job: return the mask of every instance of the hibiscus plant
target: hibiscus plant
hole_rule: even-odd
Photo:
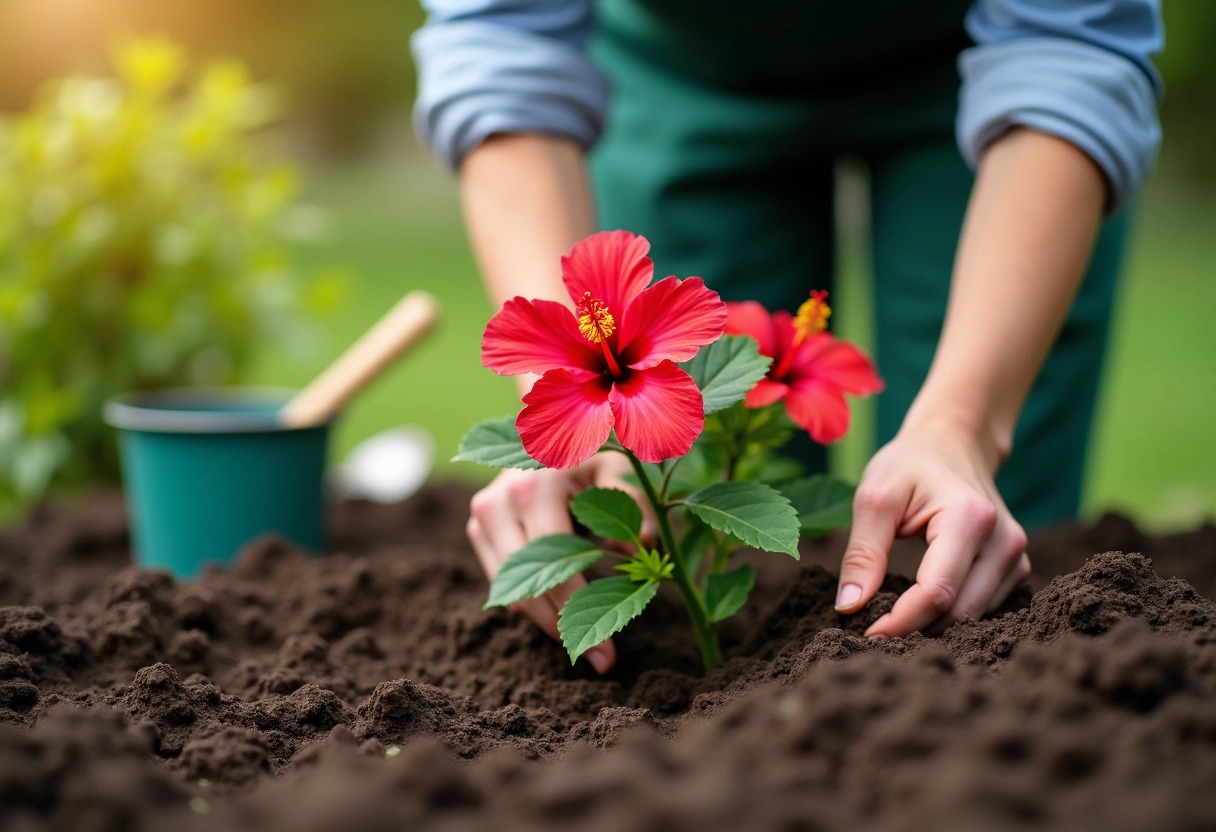
[[[644,532],[644,511],[625,490],[592,487],[573,497],[569,510],[588,535],[554,534],[536,538],[509,556],[492,582],[487,608],[538,597],[604,558],[617,559],[616,576],[595,578],[572,594],[560,612],[558,630],[572,661],[623,628],[653,600],[661,583],[673,584],[686,606],[706,670],[720,664],[719,625],[744,606],[755,582],[755,570],[732,560],[741,545],[797,557],[799,537],[820,534],[851,521],[852,486],[827,476],[802,477],[801,466],[778,453],[797,428],[805,429],[816,442],[829,443],[845,435],[850,417],[844,395],[877,393],[883,386],[869,360],[853,346],[828,334],[826,293],[814,292],[796,313],[769,312],[756,302],[726,303],[700,279],[670,277],[651,284],[653,268],[646,239],[624,231],[599,233],[575,245],[560,265],[574,309],[555,301],[513,298],[488,322],[482,345],[483,365],[503,375],[538,374],[518,417],[483,421],[463,439],[456,459],[510,468],[570,468],[603,451],[626,456],[657,529],[657,539]]]

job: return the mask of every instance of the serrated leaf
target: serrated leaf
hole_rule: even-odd
[[[475,426],[461,439],[457,455],[452,458],[452,462],[467,461],[500,468],[506,467],[529,470],[540,468],[540,463],[530,457],[524,449],[512,416],[482,421]]]
[[[507,605],[529,598],[536,597],[564,582],[596,562],[604,553],[598,546],[578,536],[567,534],[551,534],[534,539],[510,555],[502,565],[491,586],[490,596],[482,609]]]
[[[625,576],[614,576],[593,581],[572,594],[559,614],[558,631],[573,663],[582,654],[623,629],[626,624],[642,612],[654,597],[659,585],[653,581],[639,583]]]
[[[771,359],[759,353],[756,341],[748,336],[726,335],[700,349],[694,357],[680,365],[693,379],[702,393],[705,414],[714,413],[741,401],[752,388],[767,372]]]
[[[753,482],[724,482],[710,485],[685,498],[686,507],[712,527],[733,535],[748,545],[769,551],[782,552],[798,558],[799,521],[797,513],[786,498],[769,486]]]
[[[848,482],[826,475],[816,475],[785,484],[780,489],[797,511],[803,534],[810,536],[821,535],[852,523],[852,505],[855,487]]]
[[[630,541],[636,540],[640,534],[643,520],[642,512],[636,501],[624,491],[617,489],[592,487],[580,492],[570,501],[570,509],[576,518],[594,534],[611,540]]]
[[[712,574],[707,577],[704,597],[711,621],[719,622],[735,614],[746,602],[755,584],[756,573],[752,567],[744,565],[728,573],[722,574]]]

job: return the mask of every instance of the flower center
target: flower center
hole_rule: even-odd
[[[778,380],[783,379],[793,361],[799,345],[810,336],[820,333],[826,330],[831,310],[826,301],[828,294],[827,290],[812,290],[809,299],[800,306],[795,315],[794,324],[795,333],[793,340],[779,364],[770,369],[769,377]]]
[[[599,344],[609,369],[613,376],[620,378],[621,370],[608,345],[608,339],[616,329],[616,323],[608,307],[600,300],[591,297],[590,292],[586,292],[578,304],[579,317],[578,322],[580,332],[592,343]]]
[[[802,304],[797,311],[794,322],[794,326],[796,331],[795,344],[799,343],[812,335],[826,331],[828,318],[831,314],[831,310],[826,301],[828,294],[827,290],[812,290],[809,299]]]
[[[616,327],[614,317],[602,301],[592,298],[589,292],[585,292],[578,305],[580,316],[578,321],[580,332],[593,343],[600,343],[608,338],[614,332]]]

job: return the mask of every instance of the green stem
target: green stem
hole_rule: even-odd
[[[654,510],[659,527],[661,540],[673,564],[673,580],[681,595],[698,641],[704,668],[708,671],[720,664],[721,658],[716,625],[710,622],[704,601],[687,572],[668,518],[668,507],[661,502],[640,461],[631,452],[625,451],[636,473],[648,500]]]
[[[680,457],[673,460],[668,464],[663,472],[659,492],[659,497],[662,501],[667,499],[668,489],[671,476],[677,466],[684,457]]]

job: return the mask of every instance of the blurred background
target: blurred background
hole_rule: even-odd
[[[474,421],[518,410],[513,384],[479,367],[479,335],[491,313],[463,235],[454,181],[417,144],[409,120],[415,80],[407,41],[423,15],[409,0],[338,3],[315,0],[168,2],[161,0],[1,0],[0,5],[0,518],[47,490],[69,490],[115,473],[113,437],[96,423],[98,403],[116,388],[241,381],[291,387],[306,381],[410,288],[427,288],[445,309],[442,330],[349,407],[337,435],[336,456],[376,432],[405,423],[422,424],[436,437],[437,473],[485,481],[491,470],[447,463],[461,435]],[[1216,515],[1213,363],[1216,359],[1216,49],[1216,2],[1173,0],[1165,4],[1167,51],[1157,60],[1168,90],[1162,108],[1166,144],[1155,176],[1142,196],[1105,381],[1085,504],[1087,517],[1118,509],[1154,531],[1185,527]],[[845,167],[839,203],[844,273],[861,277],[866,272],[863,171]],[[836,332],[866,345],[871,341],[865,280],[845,280],[834,302]],[[833,450],[836,472],[855,479],[871,450],[866,438],[873,414],[862,405],[851,437]]]

